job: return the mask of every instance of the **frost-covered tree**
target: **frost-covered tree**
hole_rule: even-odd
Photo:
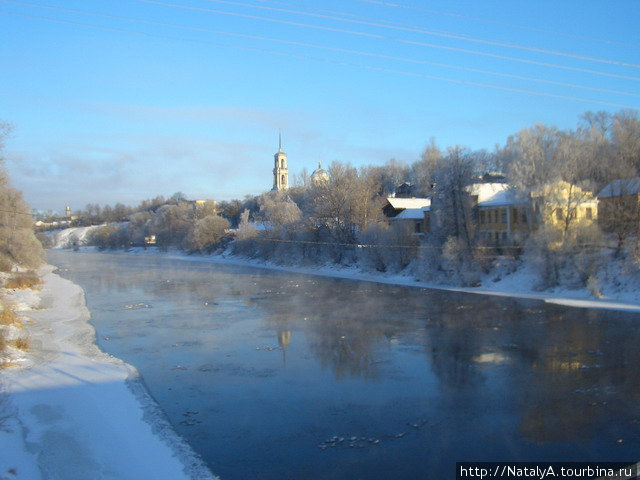
[[[380,186],[377,168],[364,168],[359,171],[349,164],[333,162],[328,170],[330,178],[329,182],[312,186],[309,190],[309,204],[311,208],[310,217],[315,228],[325,227],[338,243],[354,243],[358,232],[377,220],[381,207],[381,198],[378,194]]]
[[[509,137],[501,155],[510,183],[522,190],[530,190],[561,179],[557,158],[558,130],[554,127],[548,127],[542,124],[538,124],[533,127],[521,130],[514,136]]]
[[[240,216],[240,220],[237,231],[237,239],[242,241],[253,238],[257,235],[257,228],[251,223],[249,219],[250,215],[250,211],[247,209],[245,209]]]
[[[612,157],[614,165],[625,173],[630,177],[640,175],[640,118],[637,110],[624,110],[617,113],[613,116],[611,130],[612,147],[613,151]]]
[[[417,257],[417,252],[420,241],[418,237],[414,234],[412,226],[400,222],[396,222],[390,225],[384,222],[369,225],[369,226],[359,234],[358,258],[363,267],[385,272],[387,271],[398,272],[408,267]]]
[[[171,246],[181,246],[192,226],[194,222],[194,211],[193,206],[185,202],[181,202],[176,205],[170,204],[165,205],[159,208],[150,223],[150,233],[155,234],[158,246],[164,248]]]
[[[258,201],[260,207],[260,212],[266,222],[278,227],[291,224],[297,222],[301,217],[301,211],[294,201],[288,195],[286,191],[274,191],[263,194]]]
[[[420,160],[411,165],[410,179],[414,187],[414,192],[417,197],[428,197],[431,193],[433,184],[435,183],[435,173],[440,163],[442,156],[442,152],[437,146],[434,138],[431,138],[429,143],[425,148],[421,156]]]
[[[149,234],[149,228],[153,214],[151,212],[145,211],[141,211],[133,214],[129,217],[130,244],[134,246],[145,246],[145,239]]]
[[[11,187],[8,176],[4,168],[4,158],[2,154],[4,150],[4,142],[11,130],[10,124],[0,123],[0,269],[8,270],[15,265],[30,267],[36,267],[44,261],[44,254],[42,245],[36,238],[33,227],[33,221],[29,206],[24,200],[20,191]]]
[[[194,227],[187,237],[187,249],[193,251],[205,251],[210,250],[225,236],[226,232],[230,225],[229,221],[215,214],[204,217],[196,221]]]
[[[435,182],[433,193],[431,210],[433,219],[432,224],[432,232],[443,242],[450,237],[459,238],[467,248],[471,248],[473,237],[473,221],[471,207],[471,201],[467,187],[474,182],[476,171],[474,160],[468,149],[458,146],[448,148],[447,154],[441,160],[434,174]]]

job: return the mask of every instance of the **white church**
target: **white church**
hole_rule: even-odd
[[[273,183],[272,191],[278,191],[285,190],[289,188],[287,157],[286,153],[282,149],[281,135],[279,133],[279,145],[278,152],[274,154]],[[320,162],[317,169],[312,174],[310,178],[313,185],[317,186],[321,185],[325,185],[329,183],[329,174],[322,168]]]

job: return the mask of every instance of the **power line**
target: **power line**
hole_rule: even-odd
[[[0,209],[0,212],[7,213],[9,213],[19,215],[33,216],[33,214],[31,213],[22,212],[18,211],[4,209]]]
[[[404,249],[427,250],[442,250],[444,246],[426,245],[366,244],[358,243],[331,242],[323,241],[299,240],[291,240],[269,237],[259,237],[248,239],[248,241],[257,241],[277,243],[298,244],[325,246],[346,247],[359,249],[378,248]],[[479,251],[485,251],[506,250],[517,251],[535,249],[548,249],[548,247],[541,245],[530,245],[526,246],[522,245],[505,245],[503,246],[475,246],[469,247],[470,250]],[[590,248],[617,249],[617,247],[601,244],[580,244],[575,247],[582,248]]]
[[[155,0],[132,0],[141,3],[145,3],[186,10],[199,11],[262,21],[319,30],[340,33],[400,43],[428,48],[438,49],[510,61],[546,67],[592,74],[602,76],[636,81],[640,81],[640,77],[616,74],[596,70],[538,61],[462,48],[389,37],[382,35],[319,25],[315,25],[269,17],[260,16],[209,8],[172,4]],[[16,3],[23,3],[12,0],[1,0]]]
[[[456,13],[433,10],[378,0],[354,0],[352,1],[409,10],[442,16],[445,16],[478,22],[504,26],[517,29],[530,31],[567,37],[607,44],[611,44],[631,47],[636,48],[640,48],[640,44],[632,43],[600,38],[596,37],[563,32],[557,30],[534,27],[518,24],[460,14]],[[258,1],[269,1],[267,0],[255,0]]]
[[[606,64],[636,68],[640,68],[640,65],[628,62],[575,54],[530,46],[479,38],[448,32],[441,32],[427,29],[419,26],[390,22],[382,23],[378,20],[341,12],[334,12],[340,15],[354,17],[356,18],[342,18],[326,14],[310,13],[297,10],[264,6],[229,0],[204,0],[211,3],[217,3],[245,7],[312,17],[383,28],[409,32],[463,41],[526,51]],[[157,3],[150,0],[137,0],[145,2]]]
[[[387,56],[386,55],[307,43],[198,27],[173,24],[163,22],[82,11],[57,7],[28,4],[33,6],[99,17],[180,29],[263,41],[267,41],[312,48],[353,54],[363,56],[374,57],[476,72],[574,88],[633,96],[640,96],[634,93],[610,90],[538,79],[475,69],[401,57]],[[268,50],[256,48],[214,43],[215,45],[249,51],[256,51],[265,54],[290,57],[302,60],[311,60],[370,70],[386,72],[406,76],[418,77],[451,83],[464,84],[479,87],[545,97],[625,108],[637,108],[636,106],[530,90],[425,74],[369,65],[355,64],[348,62]],[[211,42],[173,37],[164,35],[152,34],[135,30],[101,26],[85,23],[17,13],[13,12],[0,11],[2,13],[50,22],[110,31],[192,42],[198,43],[211,44]],[[10,0],[0,0],[15,3],[26,4],[26,2],[14,2]]]
[[[550,80],[493,71],[418,59],[396,56],[337,47],[332,47],[304,42],[284,40],[260,36],[236,34],[236,33],[163,23],[146,20],[68,9],[60,7],[51,7],[42,5],[43,8],[59,9],[71,13],[78,13],[122,20],[133,21],[177,28],[191,29],[224,35],[239,36],[264,41],[268,41],[337,52],[416,64],[427,65],[484,74],[489,75],[565,87],[627,96],[640,97],[639,93],[593,87]],[[26,3],[9,1],[13,3]],[[270,53],[281,55],[281,53]],[[144,2],[148,0],[138,0]]]
[[[146,3],[158,5],[170,8],[175,8],[255,19],[271,22],[288,24],[305,28],[318,29],[393,41],[430,48],[441,49],[538,65],[629,80],[640,81],[640,77],[616,74],[594,70],[536,61],[459,48],[400,39],[389,38],[380,35],[315,25],[306,24],[267,17],[262,17],[234,12],[230,12],[214,9],[173,4],[154,0],[132,0],[141,3]],[[5,2],[34,7],[62,11],[70,13],[94,16],[166,26],[177,28],[194,30],[225,35],[242,36],[241,34],[188,26],[178,25],[113,15],[103,14],[15,0],[0,0]],[[542,83],[554,84],[553,81],[480,70],[468,69],[480,73],[503,76]],[[603,92],[634,96],[639,94],[568,84],[558,82],[557,85]],[[284,41],[277,39],[265,37],[254,37],[257,39],[339,51],[340,49],[291,41]],[[469,67],[454,66],[433,62],[413,60],[412,63],[421,63],[448,68],[464,69]],[[345,49],[344,52],[370,56],[376,56],[377,54],[353,51],[349,51]],[[233,4],[247,5],[227,0],[206,0]],[[386,58],[404,61],[411,61],[405,58],[389,56]]]

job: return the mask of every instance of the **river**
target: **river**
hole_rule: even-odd
[[[83,287],[100,348],[134,366],[174,427],[222,479],[375,479],[454,478],[457,461],[637,461],[640,443],[640,314],[564,307],[533,300],[510,299],[396,286],[197,261],[122,254],[49,251],[49,262],[59,267],[58,273]]]

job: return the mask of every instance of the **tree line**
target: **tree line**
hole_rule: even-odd
[[[474,150],[458,145],[442,149],[432,139],[426,146],[420,158],[409,165],[392,159],[380,166],[355,167],[346,162],[334,161],[327,169],[328,177],[318,182],[305,170],[295,177],[291,189],[217,204],[215,209],[199,209],[179,193],[167,200],[161,197],[146,201],[130,211],[119,205],[101,209],[89,205],[81,217],[89,221],[129,221],[121,225],[111,225],[97,231],[91,241],[100,248],[119,248],[145,244],[144,238],[155,234],[158,247],[178,247],[190,252],[208,252],[227,244],[229,228],[235,229],[232,252],[279,263],[359,265],[381,271],[401,271],[410,267],[416,276],[428,280],[472,284],[491,267],[494,255],[503,251],[490,251],[476,232],[477,223],[468,187],[488,173],[502,172],[510,184],[522,192],[544,192],[547,185],[561,180],[577,187],[574,192],[597,192],[612,180],[640,175],[640,119],[637,111],[625,110],[616,113],[588,112],[581,116],[576,128],[564,130],[540,124],[522,129],[492,150]],[[584,285],[593,279],[604,261],[602,250],[593,247],[607,242],[594,224],[586,228],[567,214],[561,229],[537,228],[521,248],[509,251],[517,257],[523,255],[536,267],[543,287],[561,284]],[[381,209],[386,199],[403,183],[410,184],[413,196],[430,197],[437,226],[422,239],[401,223],[381,221]],[[567,201],[577,205],[581,200],[571,195]],[[627,255],[619,242],[616,255]]]

